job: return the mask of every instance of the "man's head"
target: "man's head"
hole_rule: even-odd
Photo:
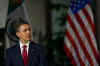
[[[12,26],[16,33],[16,35],[20,41],[25,42],[29,41],[30,39],[31,41],[31,30],[29,25],[28,22],[27,22],[24,20],[20,18],[16,20],[13,20],[12,25]]]

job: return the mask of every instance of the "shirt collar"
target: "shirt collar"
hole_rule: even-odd
[[[19,40],[20,48],[21,48],[25,45],[26,45],[28,49],[29,45],[30,41],[29,41],[25,44],[24,44],[20,41]]]

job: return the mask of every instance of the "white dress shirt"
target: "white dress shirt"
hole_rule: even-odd
[[[23,47],[24,45],[28,46],[26,47],[27,51],[27,55],[28,54],[29,46],[29,42],[30,44],[29,40],[26,44],[22,44],[21,40],[20,42],[19,40],[20,46],[21,53],[22,55]]]

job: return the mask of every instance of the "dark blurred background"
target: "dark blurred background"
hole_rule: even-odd
[[[64,43],[64,30],[66,26],[65,27],[66,19],[66,15],[70,1],[71,0],[24,0],[26,11],[27,9],[27,14],[29,18],[29,19],[32,29],[33,40],[38,43],[39,43],[43,44],[46,48],[48,60],[48,64],[50,64],[47,66],[71,66],[71,62],[69,61],[65,55],[63,45],[64,45],[63,41]],[[12,46],[11,44],[12,40],[9,40],[9,39],[6,34],[6,25],[4,27],[0,22],[0,27],[1,25],[0,32],[0,66],[3,66],[4,58],[4,49],[6,48],[10,48],[8,47]],[[96,10],[95,12],[96,5],[95,0],[89,0],[93,10],[94,16],[96,16]],[[9,4],[7,0],[0,0],[0,1],[4,3],[5,4],[2,4],[6,6],[4,10],[5,10],[9,9],[7,7]],[[7,24],[6,23],[7,22],[5,19],[5,22],[3,22],[3,24]],[[7,12],[6,10],[7,14],[6,12],[7,15],[5,16],[8,16],[8,10]],[[4,19],[8,18],[6,17],[4,18],[2,19]],[[0,11],[1,13],[1,8]],[[0,15],[0,17],[1,16],[3,15]],[[1,17],[0,18],[1,20]],[[1,22],[3,21],[1,21],[0,21]]]

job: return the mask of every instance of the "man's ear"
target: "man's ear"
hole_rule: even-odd
[[[16,36],[19,37],[20,33],[19,35],[19,32],[16,32]]]

